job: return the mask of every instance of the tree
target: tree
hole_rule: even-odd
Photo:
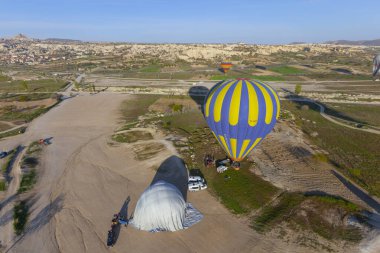
[[[80,86],[80,84],[78,82],[74,81],[74,86],[76,90],[79,90]]]
[[[27,81],[23,80],[25,81],[22,81],[21,85],[24,90],[27,91],[29,90],[29,87]]]
[[[295,94],[299,95],[301,93],[302,89],[302,85],[301,84],[297,84],[295,87]]]

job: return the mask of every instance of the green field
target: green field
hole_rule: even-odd
[[[331,103],[326,104],[335,111],[338,111],[345,116],[346,116],[360,122],[374,126],[380,127],[380,105],[369,105],[349,104],[345,104],[341,103],[337,104]]]
[[[284,75],[296,75],[305,74],[305,71],[295,67],[289,66],[275,66],[277,67],[272,67],[268,68],[268,70]]]
[[[148,111],[149,106],[155,102],[159,97],[158,95],[138,95],[131,99],[124,101],[121,106],[121,112],[123,119],[125,119],[129,124],[132,120],[133,121],[137,120],[138,116],[146,114],[149,110]]]
[[[0,82],[0,92],[4,92],[2,93],[8,92],[10,93],[15,92],[53,92],[57,91],[62,88],[66,85],[66,81],[62,80],[48,79],[42,79],[42,80],[20,81],[9,81],[11,82],[4,81]]]
[[[215,76],[211,76],[210,80],[224,80],[231,79],[244,78],[248,78],[253,80],[266,81],[284,81],[285,79],[284,77],[280,76],[271,76],[265,75],[261,76],[253,75],[235,75],[237,76],[231,75],[213,75]]]
[[[0,82],[3,82],[11,80],[9,77],[4,75],[0,74]]]
[[[150,65],[145,67],[144,67],[139,70],[142,72],[160,72],[161,68],[159,65]]]
[[[340,170],[366,189],[373,195],[380,196],[380,155],[380,136],[375,134],[365,132],[337,125],[321,117],[319,113],[319,107],[311,103],[304,102],[300,103],[286,101],[282,101],[282,108],[289,110],[296,116],[296,124],[309,136],[311,141],[328,152],[328,157],[332,163],[336,165]],[[301,110],[301,105],[308,105],[310,110]],[[313,132],[318,132],[318,137],[310,137]],[[310,120],[303,120],[302,118]],[[315,124],[312,123],[314,120]]]

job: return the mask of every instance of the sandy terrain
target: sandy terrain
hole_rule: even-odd
[[[58,106],[32,122],[27,133],[0,142],[5,147],[11,147],[19,143],[25,144],[43,137],[53,137],[52,144],[45,149],[41,162],[43,170],[40,174],[40,180],[34,189],[35,195],[25,236],[3,242],[7,247],[7,252],[156,252],[321,252],[317,249],[315,250],[284,242],[270,234],[264,236],[256,233],[250,228],[247,220],[233,216],[212,196],[207,191],[188,194],[188,200],[205,215],[204,220],[187,230],[174,233],[150,233],[122,227],[117,244],[109,250],[105,245],[107,231],[110,227],[110,221],[114,213],[118,212],[127,198],[132,198],[127,212],[131,214],[140,195],[153,179],[156,169],[161,162],[175,153],[170,143],[164,140],[164,136],[156,132],[154,142],[161,142],[167,147],[156,156],[144,161],[134,160],[133,146],[141,143],[110,145],[110,136],[117,127],[119,118],[118,107],[123,99],[132,98],[128,95],[101,93],[93,96],[85,95],[66,100]],[[339,252],[354,252],[358,249],[335,245],[334,248]],[[0,234],[6,233],[13,220],[9,219],[6,224],[0,226]],[[4,218],[2,209],[0,219]]]

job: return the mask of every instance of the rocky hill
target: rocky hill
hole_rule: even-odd
[[[357,41],[343,40],[329,41],[325,42],[326,44],[343,45],[352,45],[369,46],[380,46],[380,39],[376,39],[372,40],[359,40]]]

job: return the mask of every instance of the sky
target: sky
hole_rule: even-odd
[[[321,42],[340,39],[357,40],[380,39],[380,0],[237,0],[194,0],[190,1],[178,0],[27,0],[0,0],[0,37],[9,37],[21,33],[33,38],[56,38],[77,39],[87,41],[101,41],[155,43],[233,43],[238,42],[258,44],[281,44],[295,42]]]

